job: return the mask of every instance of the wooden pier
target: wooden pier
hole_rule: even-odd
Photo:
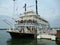
[[[56,41],[60,41],[60,30],[57,30],[56,39]]]

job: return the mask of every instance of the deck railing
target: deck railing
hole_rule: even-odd
[[[22,23],[18,24],[15,24],[15,26],[40,26],[42,24],[34,23]]]

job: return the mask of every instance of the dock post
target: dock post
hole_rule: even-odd
[[[56,39],[56,41],[60,41],[60,30],[57,30]]]
[[[35,30],[34,39],[37,39],[37,27]]]

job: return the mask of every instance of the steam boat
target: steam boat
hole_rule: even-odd
[[[8,34],[9,32],[11,36],[13,38],[37,38],[41,32],[43,32],[49,29],[50,27],[49,22],[43,18],[39,15],[38,16],[37,7],[37,0],[36,1],[36,12],[32,11],[26,11],[26,3],[25,6],[25,11],[19,18],[15,20],[16,23],[14,25],[14,29],[13,30],[11,29],[7,30]],[[14,1],[15,1],[16,0],[14,0]]]
[[[24,13],[17,19],[16,19],[15,23],[16,22],[14,30],[9,29],[8,31],[10,34],[12,38],[29,38],[27,37],[32,38],[34,38],[40,34],[42,30],[43,32],[49,29],[49,25],[48,21],[47,21],[44,19],[39,16],[41,15],[36,15],[36,13],[32,11],[29,11]]]

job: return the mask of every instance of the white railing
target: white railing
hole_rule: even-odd
[[[19,23],[21,24],[15,24],[15,26],[40,26],[40,24],[36,23],[21,23],[23,24]]]

